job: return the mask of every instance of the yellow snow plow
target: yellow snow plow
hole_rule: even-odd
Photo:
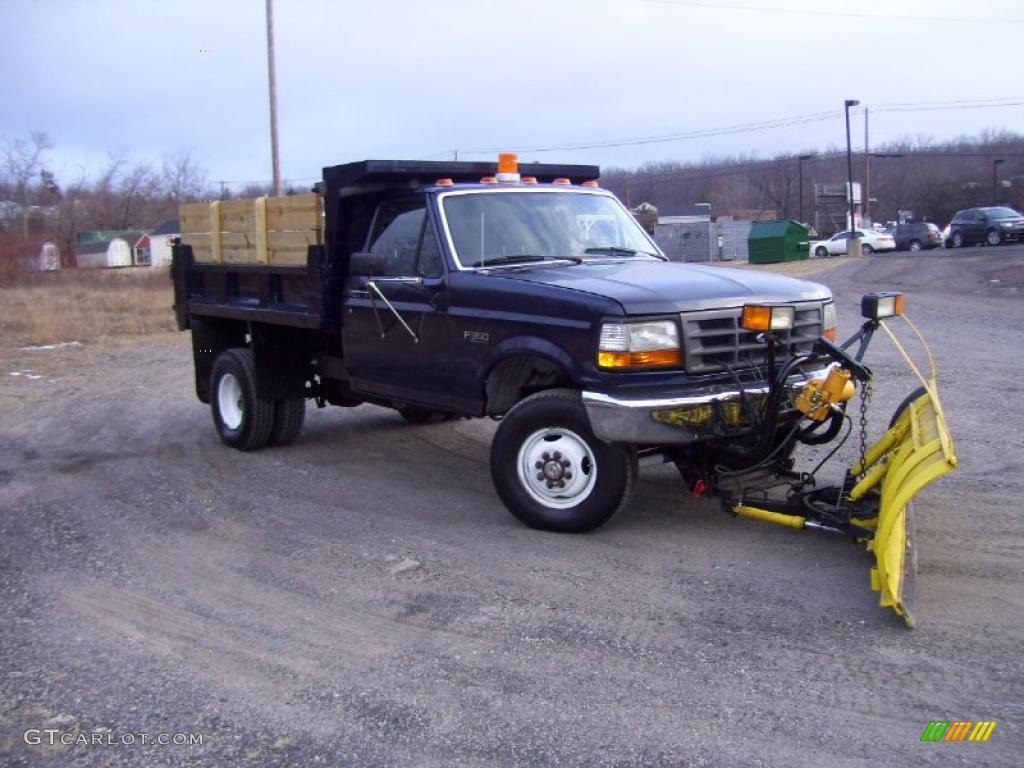
[[[830,421],[831,435],[801,441],[823,443],[835,437],[845,423],[849,423],[847,438],[854,427],[845,407],[855,392],[854,380],[861,384],[860,460],[846,471],[842,485],[819,487],[814,480],[817,472],[838,449],[838,445],[810,474],[760,462],[737,470],[720,467],[712,482],[727,511],[735,515],[799,529],[812,528],[847,535],[863,543],[874,558],[870,586],[880,593],[880,606],[892,608],[909,628],[916,624],[912,606],[916,560],[912,500],[922,489],[957,466],[954,446],[938,396],[935,362],[923,337],[903,314],[903,294],[877,293],[862,297],[862,314],[868,319],[857,334],[839,347],[822,338],[814,351],[836,363],[824,380],[808,381],[792,399],[793,410],[799,413],[793,430],[812,437],[817,426]],[[879,328],[886,333],[921,384],[897,409],[884,436],[869,446],[866,440],[866,411],[873,381],[872,371],[861,362],[871,337]],[[885,319],[900,317],[922,343],[930,362],[930,375],[926,379],[887,324]],[[768,470],[771,479],[751,480],[753,470]],[[768,489],[789,485],[782,499]],[[855,355],[845,351],[860,342]]]

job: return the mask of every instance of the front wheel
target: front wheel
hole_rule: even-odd
[[[818,258],[827,258],[829,254],[827,249],[824,247],[819,247],[815,249],[815,256]]]
[[[1002,241],[1002,236],[1000,232],[991,228],[986,235],[986,242],[991,246],[995,246],[999,245]]]
[[[952,234],[951,243],[953,248],[960,248],[964,245],[964,241],[962,233],[956,232]]]
[[[917,252],[922,250],[922,244],[917,240],[912,240],[909,245],[909,250],[912,252]]]
[[[579,393],[571,390],[557,389],[537,393],[519,402],[502,420],[492,443],[490,461],[492,480],[499,496],[510,512],[526,525],[537,529],[562,532],[581,532],[595,529],[609,520],[631,497],[637,475],[637,454],[632,447],[602,442],[593,433]]]

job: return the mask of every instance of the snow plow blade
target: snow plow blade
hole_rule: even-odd
[[[916,566],[911,502],[920,491],[933,481],[953,470],[957,464],[953,442],[937,394],[936,384],[933,378],[921,394],[898,413],[890,429],[866,451],[863,462],[853,467],[852,474],[861,478],[849,493],[850,501],[866,500],[877,494],[878,512],[876,518],[862,521],[865,526],[874,530],[874,537],[866,541],[867,549],[875,555],[875,564],[871,571],[871,587],[880,593],[880,606],[892,608],[908,627],[914,627],[913,602],[913,583]]]

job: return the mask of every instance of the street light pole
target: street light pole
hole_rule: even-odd
[[[273,0],[266,0],[267,49],[268,61],[271,144],[272,158],[273,196],[281,196],[281,187],[278,138],[276,84],[273,27]]]
[[[847,99],[844,103],[847,150],[848,180],[848,186],[847,190],[849,227],[852,236],[848,239],[847,255],[861,256],[859,240],[853,236],[855,230],[852,166],[852,149],[850,127],[850,108],[859,105],[860,101]]]
[[[812,153],[798,156],[798,197],[799,221],[802,226],[804,223],[804,211],[803,204],[804,200],[803,189],[803,183],[802,166],[804,162],[816,158]]]
[[[993,162],[992,185],[992,205],[998,205],[997,187],[998,179],[998,173],[997,169],[999,165],[1005,162],[1005,159],[995,159]]]

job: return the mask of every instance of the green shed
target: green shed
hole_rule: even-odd
[[[808,259],[810,244],[807,228],[792,220],[776,220],[778,221],[753,222],[748,239],[749,262],[754,263],[770,263]]]

